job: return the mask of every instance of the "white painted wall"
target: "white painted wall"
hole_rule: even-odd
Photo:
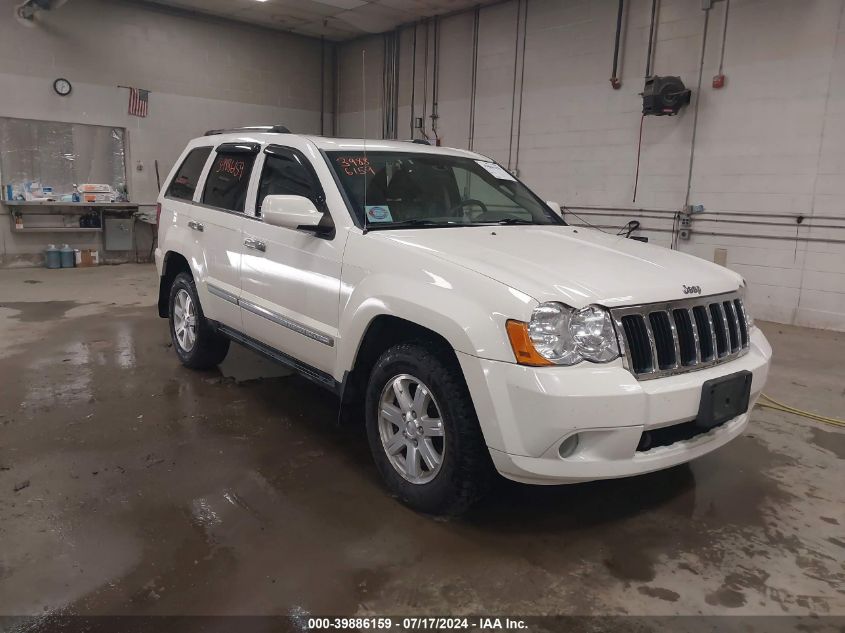
[[[692,241],[679,243],[679,249],[713,260],[715,248],[727,248],[727,264],[749,280],[751,307],[758,318],[845,331],[845,42],[845,0],[731,0],[725,59],[726,87],[717,91],[709,85],[718,68],[725,3],[717,1],[710,15],[689,202],[706,206],[707,213],[696,217]],[[617,211],[575,210],[593,224],[619,227],[632,217],[641,219],[644,234],[657,244],[669,245],[673,214],[685,203],[694,112],[690,106],[677,117],[647,117],[644,122],[639,188],[636,203],[632,199],[651,0],[628,0],[621,66],[622,89],[614,91],[609,84],[617,3],[613,0],[528,0],[524,82],[519,153],[510,134],[512,115],[519,129],[519,72],[514,100],[514,54],[521,72],[522,38],[517,39],[517,0],[480,10],[475,149],[513,167],[541,196],[573,206],[609,207]],[[440,22],[439,131],[444,144],[459,147],[468,145],[473,14],[464,12]],[[657,75],[678,75],[695,91],[698,75],[704,19],[699,0],[662,0],[654,65]],[[382,39],[378,37],[342,44],[339,101],[340,134],[353,137],[362,134],[360,50],[367,48],[367,134],[380,136]],[[399,137],[409,137],[413,27],[402,32]],[[424,25],[417,26],[415,112],[422,112]],[[428,79],[430,99],[432,82],[430,50]],[[737,234],[731,238],[706,233]]]
[[[0,116],[86,123],[123,127],[128,130],[128,177],[132,202],[154,204],[157,192],[153,161],[158,160],[163,180],[188,140],[209,129],[256,124],[285,124],[293,130],[311,133],[320,132],[320,40],[197,16],[191,17],[118,0],[73,0],[50,14],[39,15],[45,19],[39,28],[27,29],[10,17],[17,0],[0,0]],[[0,265],[30,262],[32,253],[41,253],[47,241],[68,241],[77,248],[97,247],[100,238],[81,235],[11,234],[8,218],[0,218]],[[151,90],[149,116],[143,119],[128,115],[128,92],[117,85],[134,86]],[[71,96],[63,98],[56,95],[51,85],[56,77],[66,77],[74,84]],[[326,109],[331,111],[331,71],[326,73]],[[327,46],[326,67],[332,58]],[[330,111],[324,120],[330,130]]]

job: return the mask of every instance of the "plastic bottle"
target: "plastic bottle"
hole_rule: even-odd
[[[75,265],[75,254],[74,249],[69,246],[68,244],[64,244],[60,250],[61,268],[73,268]]]
[[[62,267],[61,260],[61,254],[58,248],[53,244],[49,244],[45,252],[45,264],[47,269],[58,269]]]

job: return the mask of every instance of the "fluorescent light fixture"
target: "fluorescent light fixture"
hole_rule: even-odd
[[[316,2],[327,5],[346,10],[357,8],[367,4],[366,0],[313,0]]]

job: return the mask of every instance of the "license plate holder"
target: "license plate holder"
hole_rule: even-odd
[[[703,384],[699,410],[696,420],[696,425],[703,428],[713,428],[748,411],[753,373],[746,370],[730,375],[709,380]]]

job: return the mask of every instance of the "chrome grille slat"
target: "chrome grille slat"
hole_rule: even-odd
[[[701,343],[693,309],[694,308],[686,308],[688,313],[694,338],[695,360],[694,365],[699,365],[702,361],[702,356]]]
[[[744,307],[744,303],[738,298],[733,301],[736,308],[736,312],[737,320],[740,330],[741,345],[744,347],[748,344],[748,323],[747,325],[748,318]]]
[[[734,319],[734,315],[732,311],[730,302],[721,302],[727,328],[728,335],[727,339],[729,352],[732,352],[738,348],[738,333],[736,330],[736,325]]]
[[[652,371],[649,373],[654,373],[659,371],[659,362],[655,343],[654,334],[648,315],[645,315],[644,322],[651,352],[651,363]]]
[[[730,313],[730,325],[732,325],[732,333],[734,345],[732,345],[732,351],[735,351],[741,348],[743,344],[741,334],[740,320],[734,301],[725,301],[724,304]]]
[[[653,371],[654,367],[648,339],[645,329],[645,317],[641,314],[632,314],[621,318],[619,327],[624,334],[620,339],[624,344],[627,362],[627,366],[632,368],[634,373],[641,374]]]
[[[697,347],[697,337],[692,328],[691,316],[689,309],[685,308],[671,310],[675,322],[676,328],[675,337],[677,338],[680,355],[680,366],[687,367],[698,364],[697,355],[699,351]]]
[[[724,338],[725,342],[725,351],[724,356],[727,356],[731,354],[732,348],[730,337],[728,320],[722,301],[713,304],[717,306],[717,310],[720,314],[723,325]]]
[[[707,310],[711,318],[713,325],[714,337],[714,352],[717,357],[723,357],[727,352],[727,348],[725,326],[720,307],[719,302],[708,305]]]
[[[719,355],[716,335],[716,331],[711,310],[709,305],[705,305],[705,310],[704,311],[707,317],[709,326],[711,341],[711,356],[713,360],[718,359]]]
[[[659,370],[673,369],[677,367],[677,358],[673,342],[673,336],[671,327],[670,318],[667,311],[660,310],[651,312],[648,316],[650,325],[652,329],[653,336],[657,358],[657,366]]]
[[[749,350],[750,338],[745,310],[737,293],[611,309],[625,367],[639,380],[647,380],[706,368],[741,357]],[[702,327],[707,327],[709,338],[702,332]]]
[[[701,358],[701,362],[709,362],[713,360],[714,356],[714,335],[709,313],[709,307],[705,305],[697,305],[692,307],[692,311],[699,336],[699,341]]]
[[[677,324],[675,320],[674,313],[672,310],[667,310],[667,316],[672,335],[675,358],[673,369],[678,369],[681,365],[681,355],[679,339],[677,329]]]

